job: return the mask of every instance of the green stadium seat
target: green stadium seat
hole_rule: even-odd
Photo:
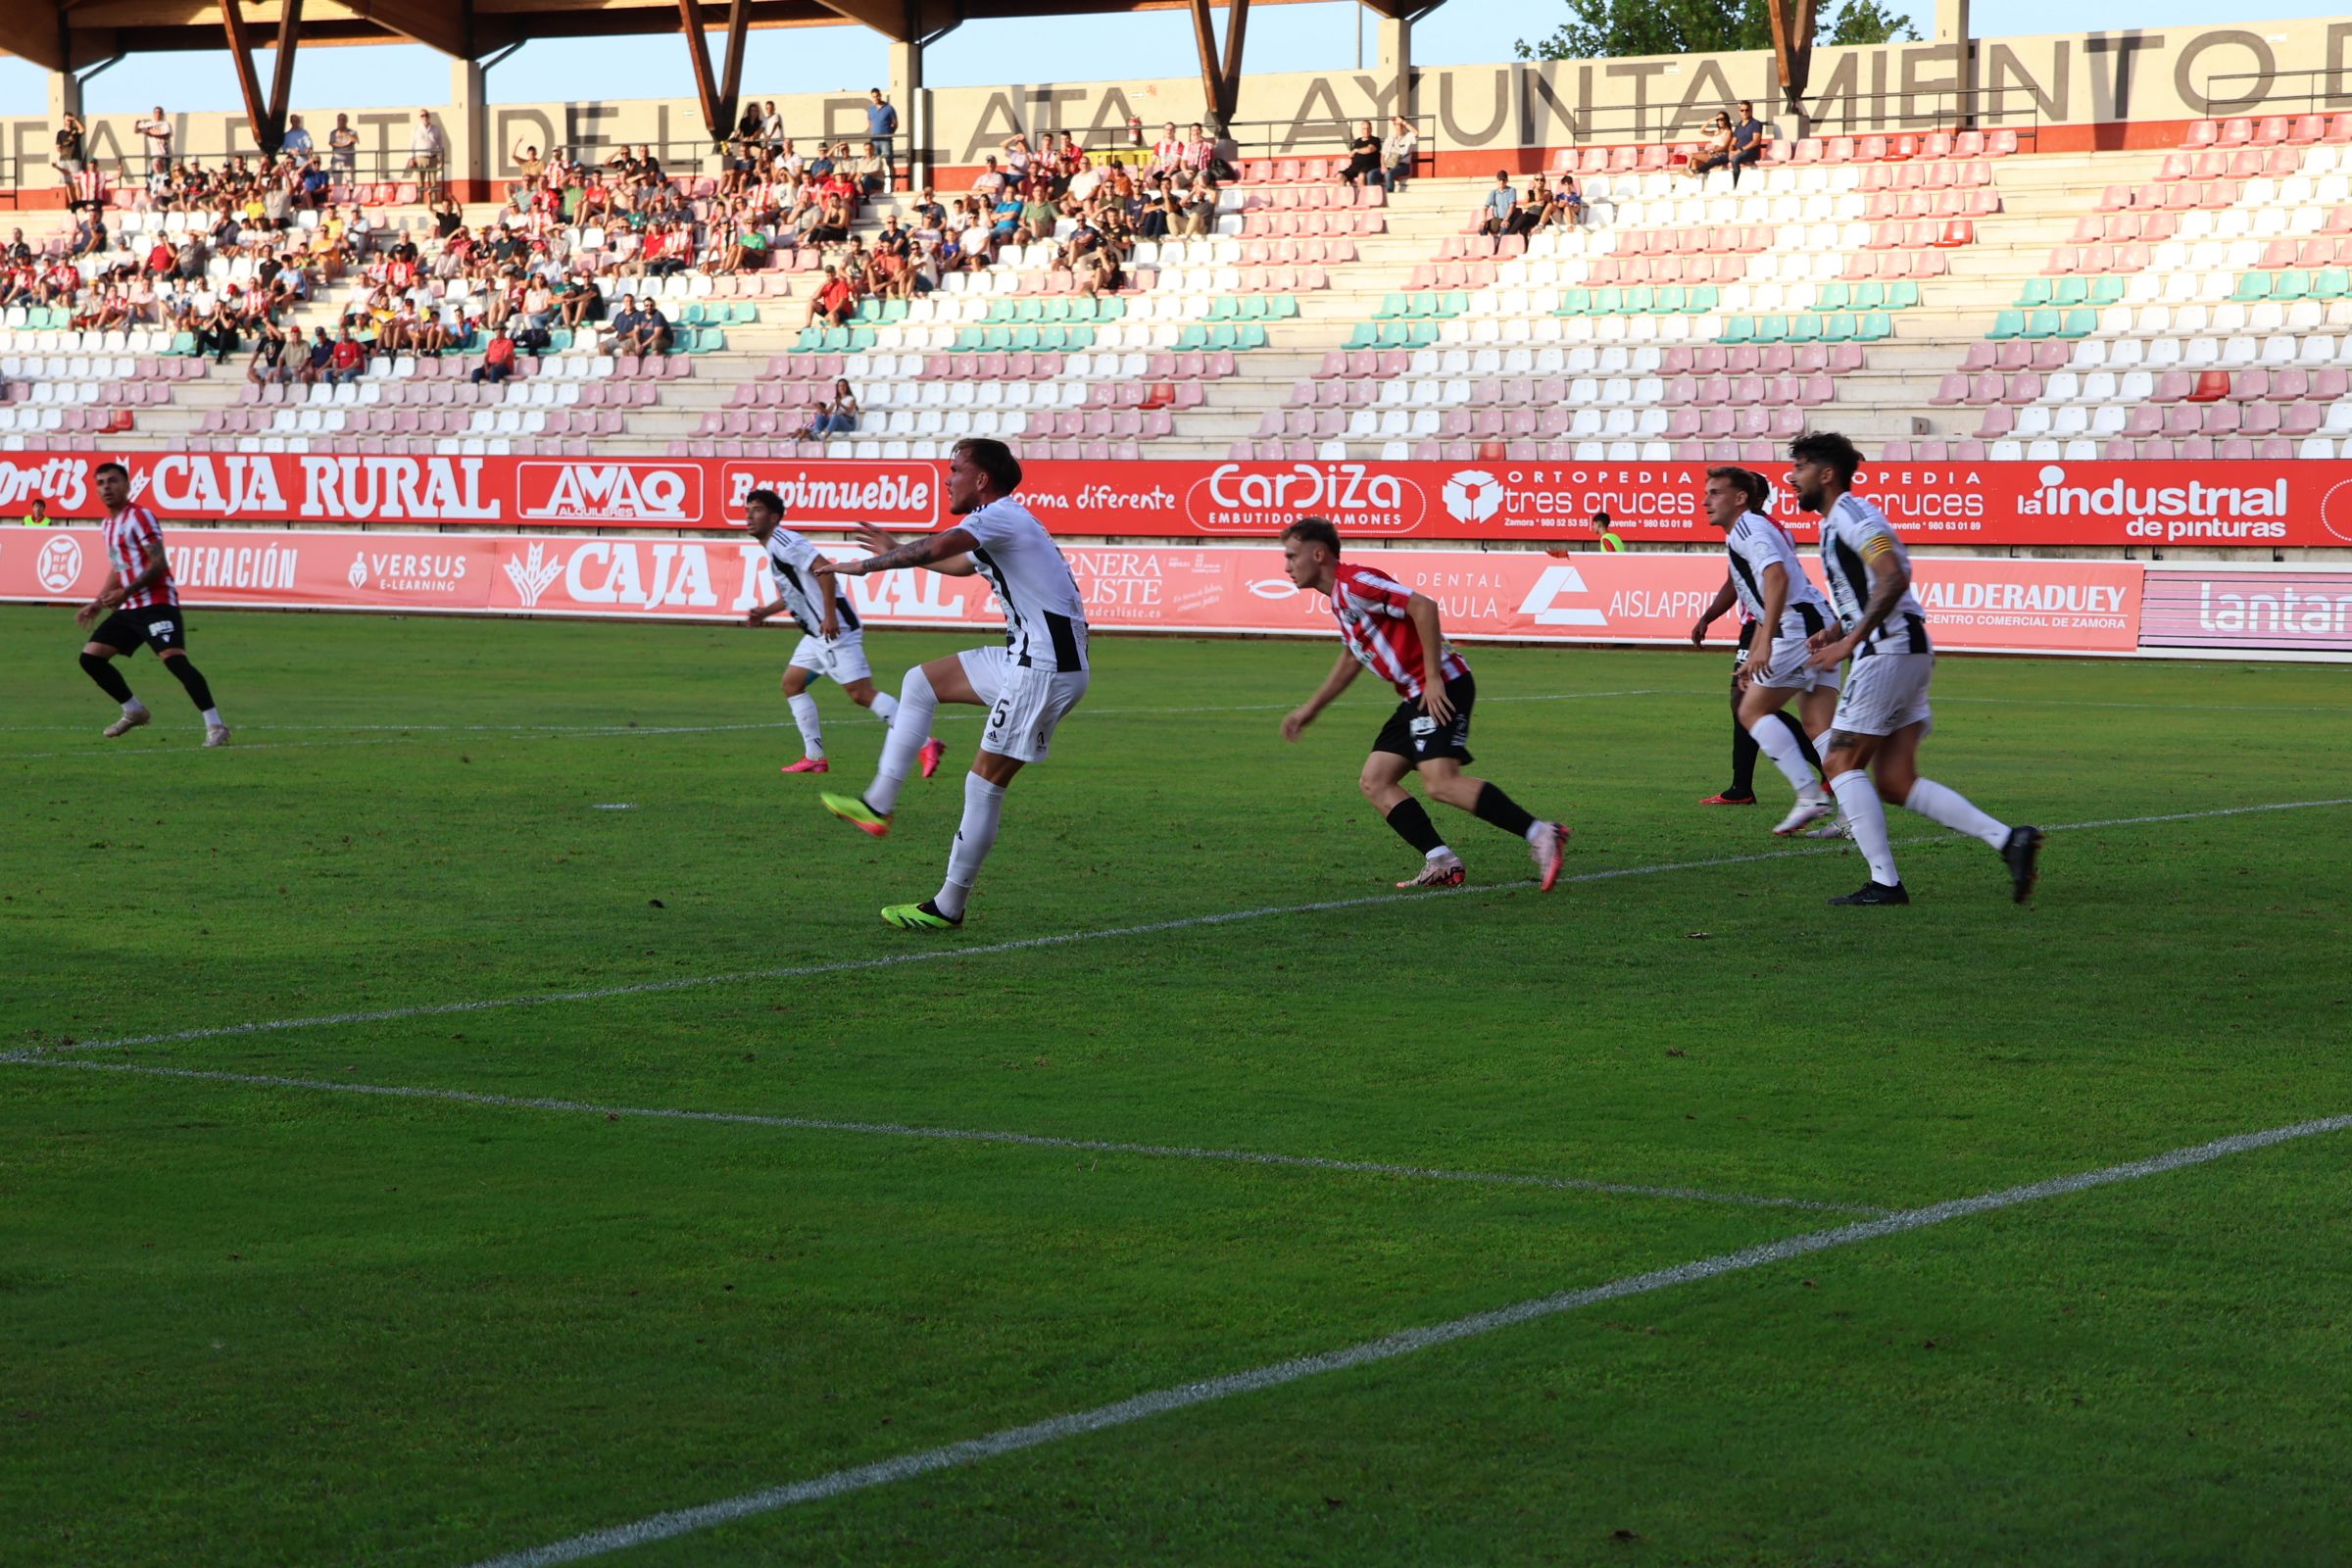
[[[1436,314],[1446,318],[1457,317],[1466,314],[1469,309],[1466,291],[1446,291],[1440,296]]]
[[[1229,294],[1219,294],[1211,298],[1206,319],[1212,322],[1233,320],[1239,316],[1236,297]]]
[[[850,353],[858,329],[846,327],[830,327],[825,329],[821,351],[829,353]],[[865,330],[870,340],[871,328]]]
[[[1831,281],[1821,284],[1811,309],[1817,312],[1830,313],[1848,309],[1851,303],[1852,291],[1847,284],[1841,281]]]
[[[1251,294],[1242,296],[1240,302],[1240,319],[1250,320],[1262,321],[1266,317],[1266,299],[1264,295]]]
[[[1850,309],[1857,312],[1874,310],[1883,308],[1886,294],[1885,285],[1877,280],[1859,282],[1852,290],[1848,303],[1839,309]]]
[[[1407,324],[1407,346],[1414,348],[1438,346],[1439,338],[1439,324],[1435,321],[1418,321]],[[1260,347],[1264,342],[1263,327],[1256,327]]]
[[[1065,322],[1071,318],[1071,300],[1065,296],[1054,296],[1043,302],[1042,319],[1047,322]]]
[[[1719,308],[1721,297],[1720,287],[1711,284],[1696,286],[1690,291],[1688,307],[1689,312],[1699,314],[1710,313]]]
[[[954,343],[954,352],[975,352],[981,349],[987,327],[982,325],[966,324],[958,328]]]
[[[2063,323],[2061,313],[2053,308],[2040,308],[2026,314],[2022,336],[2032,340],[2049,339],[2058,336]]]
[[[1018,300],[1014,321],[1024,324],[1040,324],[1047,318],[1047,300],[1037,297],[1028,297]]]
[[[174,355],[183,356],[195,356],[199,351],[199,345],[193,333],[179,332],[174,335],[170,352]]]
[[[1725,317],[1717,341],[1722,344],[1742,344],[1754,341],[1752,318],[1741,315]]]
[[[1126,315],[1126,302],[1123,298],[1112,297],[1096,300],[1096,320],[1101,321],[1114,321],[1123,319]]]
[[[1835,312],[1822,318],[1819,330],[1821,342],[1830,343],[1841,343],[1854,341],[1858,330],[1857,318],[1851,312]]]
[[[1788,334],[1788,321],[1785,316],[1777,314],[1763,314],[1754,318],[1753,340],[1759,344],[1773,344],[1787,341]]]
[[[845,332],[846,341],[841,346],[841,352],[863,353],[872,351],[877,341],[876,331],[870,326],[853,326]]]
[[[2240,275],[2232,298],[2238,302],[2252,303],[2268,300],[2273,297],[2273,283],[2270,274],[2258,271],[2249,271]]]
[[[1238,348],[1238,337],[1236,327],[1230,322],[1219,321],[1209,325],[1207,347],[1211,352],[1230,352]],[[1403,346],[1401,338],[1394,346]]]
[[[676,324],[682,327],[691,328],[700,326],[704,319],[702,304],[697,303],[689,303],[682,308]]]
[[[1814,343],[1822,341],[1824,317],[1811,312],[1803,312],[1788,318],[1787,341],[1797,344]]]
[[[1659,313],[1682,314],[1688,310],[1688,291],[1683,285],[1661,285],[1654,290],[1654,307]]]
[[[821,351],[825,329],[813,326],[802,328],[789,352],[798,353],[811,353]],[[966,333],[977,330],[966,327]]]
[[[1922,298],[1919,282],[1911,280],[1899,280],[1887,283],[1885,304],[1886,309],[1893,310],[1917,308],[1921,304]]]
[[[1864,342],[1886,341],[1893,336],[1892,318],[1884,312],[1871,312],[1860,317],[1856,333],[1857,340]]]
[[[1617,286],[1605,286],[1592,291],[1592,315],[1618,315],[1624,312],[1624,290]]]
[[[1585,316],[1592,313],[1592,290],[1581,287],[1572,287],[1563,290],[1556,314],[1563,316]]]
[[[1997,312],[1993,324],[1987,336],[1995,341],[2022,338],[2025,334],[2027,319],[2025,311],[2012,309]]]
[[[2081,306],[2088,300],[2088,286],[2085,278],[2069,274],[2053,281],[2049,305],[2062,309]]]
[[[2332,301],[2352,295],[2352,269],[2340,268],[2328,268],[2314,273],[2310,296],[2315,299]]]
[[[2057,335],[2065,339],[2081,339],[2091,335],[2096,331],[2098,322],[2097,313],[2093,308],[2083,307],[2067,311]]]
[[[2045,277],[2032,277],[2027,280],[2015,303],[2022,308],[2034,308],[2048,305],[2052,297],[2052,281]]]
[[[1015,346],[1016,335],[1025,331],[1034,333],[1034,328],[1018,326],[993,326],[984,328],[980,347],[983,352],[994,352],[1008,351]]]
[[[551,352],[562,353],[568,351],[572,347],[574,336],[571,329],[560,326],[549,328],[550,346]]]
[[[2278,272],[2273,280],[2273,300],[2292,303],[2309,297],[2311,280],[2309,272],[2291,270]]]
[[[1068,349],[1073,352],[1092,350],[1095,344],[1098,329],[1090,323],[1073,323],[1065,329],[1065,342]]]
[[[1267,316],[1269,320],[1286,320],[1298,318],[1300,313],[1299,304],[1295,295],[1274,295],[1267,298]]]
[[[1206,348],[1208,340],[1207,328],[1194,322],[1181,328],[1174,348],[1179,353],[1200,352]],[[1362,349],[1374,347],[1377,340],[1377,330],[1371,323],[1356,323],[1347,347]]]
[[[1410,307],[1408,296],[1400,291],[1385,294],[1381,305],[1375,314],[1375,319],[1387,320],[1400,318],[1409,313]]]
[[[2103,307],[2122,303],[2125,291],[2125,280],[2122,276],[2113,274],[2102,274],[2089,280],[2088,303],[2094,306]]]
[[[1637,285],[1626,288],[1622,307],[1627,314],[1652,314],[1655,308],[1655,289],[1649,285]]]
[[[1362,321],[1354,324],[1343,346],[1346,350],[1366,350],[1376,347],[1378,340],[1378,328],[1374,322]],[[1184,341],[1185,337],[1198,332],[1199,327],[1187,326],[1179,336],[1177,352],[1196,352],[1200,346],[1197,342],[1189,344]]]
[[[1237,331],[1237,349],[1245,351],[1263,349],[1267,346],[1267,335],[1263,325],[1255,322],[1241,323]],[[1429,345],[1434,345],[1436,339],[1434,322],[1430,326]]]

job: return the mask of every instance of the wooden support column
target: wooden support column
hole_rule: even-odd
[[[1222,136],[1238,108],[1240,74],[1250,0],[1228,0],[1228,29],[1221,58],[1215,37],[1211,0],[1191,0],[1207,117]]]
[[[1803,94],[1809,78],[1809,69],[1817,19],[1817,0],[1768,0],[1778,75],[1787,110],[1801,115]]]
[[[707,128],[713,143],[723,143],[734,129],[750,13],[749,0],[729,0],[726,54],[722,73],[714,74],[709,49],[704,15],[698,0],[677,0],[699,100]]]

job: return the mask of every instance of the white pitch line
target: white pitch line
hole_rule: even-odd
[[[875,1136],[1218,1163],[1230,1163],[1328,1173],[1373,1175],[1450,1183],[1529,1188],[1755,1207],[1874,1215],[1889,1213],[1884,1206],[1658,1185],[1520,1173],[1501,1173],[1250,1151],[1076,1138],[986,1129],[973,1129],[686,1108],[619,1105],[554,1098],[516,1097],[426,1086],[388,1085],[38,1056],[0,1054],[0,1064],[49,1067],[257,1087],[444,1102],[481,1107],[768,1128],[789,1131]]]
[[[286,1018],[40,1047],[14,1055],[163,1045],[319,1027],[342,1026],[677,992],[760,981],[784,980],[1068,946],[1291,915],[1327,912],[1378,906],[1403,906],[1525,889],[1534,884],[1525,880],[1418,894],[1383,894],[1185,916],[1128,926],[1055,934],[969,947],[934,947],[863,958],[639,982],[625,985]],[[1848,853],[1843,841],[1811,847],[1589,871],[1561,877],[1561,886]],[[2275,803],[2052,825],[2045,832],[2092,830],[2352,805],[2352,796],[2320,800]],[[1968,842],[1964,835],[1943,833],[1894,841],[1894,848],[1909,848]]]
[[[2152,1176],[2292,1141],[2352,1129],[2352,1115],[2338,1115],[2225,1138],[2120,1164],[1863,1220],[1512,1304],[1232,1374],[1176,1386],[924,1450],[647,1518],[483,1560],[473,1568],[547,1568],[674,1538],[739,1520],[939,1472],[1131,1424],[1167,1413],[1393,1359],[1608,1301],[1649,1294],[2047,1199]]]

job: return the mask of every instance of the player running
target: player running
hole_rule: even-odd
[[[98,466],[92,478],[106,514],[101,528],[110,569],[97,597],[75,612],[76,625],[87,626],[105,614],[80,654],[80,664],[102,691],[121,705],[122,716],[103,730],[105,738],[117,738],[152,721],[151,711],[137,699],[112,661],[148,644],[181,684],[203,716],[206,747],[224,746],[231,737],[205,680],[186,654],[186,628],[158,521],[150,510],[129,504],[130,478],[124,466],[111,462]]]
[[[1829,624],[1828,605],[1805,573],[1788,537],[1765,514],[1771,493],[1765,477],[1742,467],[1725,466],[1708,468],[1703,501],[1709,519],[1725,532],[1730,583],[1760,653],[1749,657],[1734,679],[1741,687],[1735,714],[1748,737],[1782,771],[1797,795],[1795,807],[1773,832],[1790,836],[1835,809],[1833,799],[1815,777],[1818,760],[1806,737],[1827,732],[1839,687],[1836,670],[1821,670],[1811,664],[1808,639]],[[1801,723],[1785,711],[1792,699],[1800,704]],[[1705,619],[1694,630],[1694,639],[1704,639]]]
[[[1346,649],[1317,692],[1280,722],[1284,739],[1294,741],[1355,678],[1360,668],[1370,668],[1393,684],[1402,700],[1378,734],[1358,779],[1361,791],[1396,834],[1425,856],[1422,870],[1396,886],[1453,888],[1466,880],[1465,864],[1447,846],[1418,801],[1400,786],[1407,771],[1418,771],[1429,796],[1527,841],[1544,891],[1551,891],[1560,876],[1570,829],[1533,816],[1494,784],[1462,773],[1473,758],[1466,745],[1476,690],[1468,664],[1444,637],[1437,603],[1372,568],[1343,564],[1338,530],[1324,517],[1301,517],[1281,534],[1287,571],[1294,585],[1327,595]]]
[[[862,797],[822,794],[825,808],[877,838],[888,834],[901,787],[940,701],[989,708],[986,729],[965,781],[964,809],[940,892],[918,904],[886,906],[881,918],[902,930],[949,930],[961,925],[976,877],[997,838],[1007,785],[1024,764],[1047,760],[1053,733],[1089,688],[1088,628],[1082,598],[1066,562],[1039,520],[1014,498],[1022,468],[1004,444],[971,437],[955,443],[947,475],[947,508],[962,522],[943,532],[903,543],[878,528],[860,532],[880,553],[859,561],[815,564],[819,578],[923,565],[949,576],[984,575],[1005,616],[1005,644],[936,659],[907,671],[876,777]]]
[[[759,626],[779,612],[788,612],[804,633],[782,677],[782,690],[804,742],[804,759],[779,769],[786,774],[829,772],[817,704],[807,688],[817,678],[832,678],[853,701],[889,725],[898,710],[896,699],[876,689],[862,644],[863,627],[847,595],[837,591],[822,599],[813,572],[822,558],[808,538],[781,526],[783,506],[778,493],[764,488],[751,490],[744,499],[746,529],[763,545],[778,598],[748,612],[747,622]],[[920,751],[921,773],[927,779],[935,773],[946,749],[936,737],[927,737]]]
[[[1825,751],[1830,785],[1869,864],[1871,880],[1857,891],[1830,902],[1843,906],[1908,904],[1891,851],[1883,801],[1891,799],[1942,825],[1979,838],[2000,854],[2011,875],[2015,903],[2027,902],[2034,885],[2042,832],[2034,826],[2009,827],[1981,810],[1958,793],[1918,773],[1917,752],[1932,723],[1929,694],[1934,662],[1924,610],[1910,591],[1912,573],[1906,552],[1883,513],[1849,489],[1862,458],[1852,442],[1840,434],[1816,431],[1792,442],[1789,481],[1799,507],[1821,515],[1821,556],[1842,626],[1826,627],[1811,638],[1813,667],[1827,670],[1850,655],[1852,660]]]

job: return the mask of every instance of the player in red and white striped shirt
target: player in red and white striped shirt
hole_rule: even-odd
[[[1338,531],[1323,517],[1304,517],[1282,533],[1286,569],[1295,585],[1328,595],[1347,650],[1314,695],[1281,721],[1284,738],[1292,741],[1367,667],[1389,681],[1402,699],[1378,735],[1360,773],[1359,787],[1393,829],[1425,856],[1424,869],[1398,887],[1454,887],[1465,881],[1465,866],[1438,832],[1421,804],[1400,786],[1407,771],[1419,771],[1428,795],[1526,840],[1545,890],[1559,880],[1569,829],[1533,816],[1494,784],[1465,774],[1461,767],[1473,760],[1466,743],[1476,688],[1468,664],[1444,638],[1437,603],[1373,568],[1342,564]]]
[[[106,514],[102,529],[110,569],[97,597],[75,613],[76,624],[86,626],[104,614],[79,658],[82,667],[105,693],[122,705],[122,716],[102,732],[110,740],[152,721],[152,716],[111,661],[134,652],[142,642],[151,647],[186,690],[205,719],[207,748],[225,745],[231,735],[214,702],[207,681],[186,655],[184,619],[173,585],[159,523],[150,510],[129,504],[129,473],[121,463],[100,464],[92,478]]]

